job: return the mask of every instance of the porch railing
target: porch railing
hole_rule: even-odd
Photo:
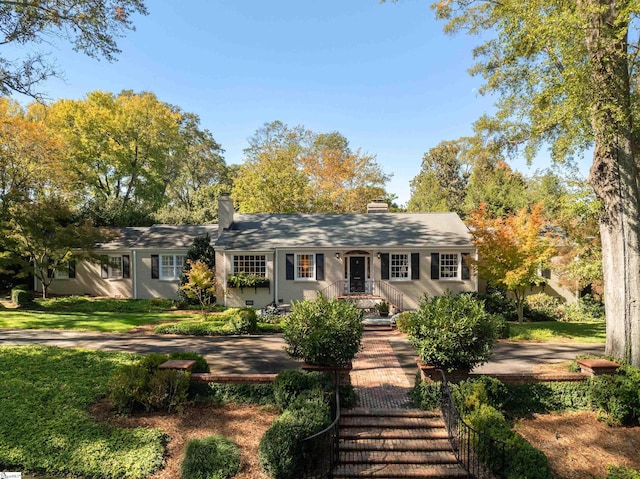
[[[300,442],[301,449],[305,466],[301,479],[330,479],[332,476],[332,472],[338,460],[340,408],[340,401],[338,388],[336,386],[331,406],[333,421],[327,428],[311,436],[304,439]]]
[[[506,443],[492,438],[471,428],[462,418],[455,404],[447,381],[444,372],[440,371],[442,375],[441,392],[440,398],[441,408],[449,438],[454,455],[470,476],[477,479],[494,479],[498,476],[492,471],[504,471],[506,458]]]
[[[366,280],[364,284],[364,291],[351,291],[351,283],[347,280],[339,280],[322,290],[320,294],[329,299],[333,299],[341,297],[355,297],[365,295],[377,296],[387,301],[394,306],[400,311],[404,311],[403,302],[403,293],[387,282],[378,280]]]

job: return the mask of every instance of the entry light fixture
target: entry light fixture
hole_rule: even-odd
[[[340,254],[341,253],[337,252],[335,254],[336,259],[340,259]]]
[[[379,260],[381,257],[381,252],[377,252],[377,253],[376,255]]]

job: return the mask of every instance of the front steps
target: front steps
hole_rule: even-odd
[[[339,462],[333,473],[333,479],[373,478],[387,479],[413,478],[417,479],[436,478],[458,478],[467,477],[467,473],[459,466],[452,452],[444,424],[438,412],[413,409],[376,409],[356,408],[351,410],[343,411],[340,422]]]

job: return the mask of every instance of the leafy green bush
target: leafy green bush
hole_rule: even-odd
[[[640,479],[640,471],[635,470],[624,466],[608,466],[608,473],[605,479]]]
[[[457,387],[452,388],[452,395],[458,409],[463,416],[467,415],[476,410],[484,403],[499,410],[503,408],[503,402],[508,395],[508,388],[500,381],[489,376],[480,376],[480,377],[465,381],[460,382]]]
[[[115,409],[120,413],[129,414],[139,410],[149,411],[153,410],[180,411],[186,402],[189,388],[190,373],[186,373],[176,370],[161,370],[157,367],[168,359],[167,355],[153,353],[144,357],[136,364],[122,366],[114,372],[108,383],[109,397]]]
[[[34,298],[32,292],[22,288],[13,288],[11,291],[11,300],[19,307],[28,306],[32,304]]]
[[[72,295],[72,296],[57,297],[38,300],[38,306],[43,309],[49,311],[62,311],[90,313],[96,312],[148,313],[161,312],[175,309],[175,302],[170,299],[161,298],[145,299],[120,299],[96,298]]]
[[[482,302],[468,294],[455,295],[448,293],[443,296],[423,299],[410,325],[408,333],[411,344],[415,347],[422,361],[427,364],[451,371],[457,369],[470,369],[485,362],[489,359],[494,344],[498,336],[498,319],[487,313]]]
[[[603,321],[605,320],[605,312],[603,303],[594,299],[588,295],[587,296],[580,298],[574,303],[566,303],[564,306],[564,320],[571,322],[580,322]]]
[[[472,293],[476,298],[484,302],[484,306],[487,313],[502,316],[507,321],[515,321],[518,319],[516,302],[514,300],[507,298],[506,293],[500,290],[488,288],[487,293]]]
[[[255,310],[252,308],[243,308],[236,311],[229,319],[226,325],[232,332],[232,334],[253,334],[257,332],[257,316]]]
[[[227,438],[219,434],[202,439],[196,439],[189,441],[186,447],[184,456],[181,463],[181,473],[183,479],[227,479],[232,477],[238,473],[240,469],[240,453],[237,445]]]
[[[359,350],[364,327],[362,321],[364,314],[355,304],[345,301],[329,300],[320,295],[316,299],[293,302],[292,312],[285,320],[283,326],[283,336],[288,345],[287,352],[291,357],[305,360],[308,364],[327,366],[344,366],[348,364]]]
[[[396,326],[398,330],[404,333],[407,333],[411,326],[410,326],[413,319],[413,312],[409,311],[404,312],[396,315]]]
[[[196,392],[200,399],[207,400],[219,404],[230,403],[266,405],[275,403],[274,394],[274,389],[272,384],[230,384],[214,383],[200,384],[194,383],[191,387],[191,391]]]
[[[512,430],[509,424],[498,410],[487,404],[482,404],[465,418],[471,427],[480,433],[474,437],[474,449],[482,461],[501,477],[508,479],[550,479],[552,475],[546,456],[539,450],[534,447],[523,438]],[[505,462],[501,463],[491,452],[494,440],[505,442]]]
[[[528,320],[537,322],[540,321],[553,321],[562,320],[564,317],[564,310],[558,298],[550,296],[544,293],[537,293],[539,294],[530,295],[525,298],[525,315]]]
[[[611,425],[637,425],[640,420],[640,368],[629,366],[621,366],[614,375],[597,376],[592,381],[591,396],[595,405],[602,410],[604,420]]]
[[[317,452],[308,444],[301,443],[301,440],[323,430],[331,424],[330,408],[324,401],[317,399],[310,399],[305,396],[299,398],[292,404],[292,408],[285,410],[281,416],[276,419],[265,433],[261,440],[258,451],[259,462],[264,470],[274,479],[296,479],[302,476],[306,466]]]
[[[566,410],[583,410],[591,407],[590,383],[585,381],[577,382],[557,382],[514,384],[506,385],[508,392],[507,396],[503,398],[503,407],[505,412],[512,416],[521,416],[533,413],[542,413]]]
[[[440,405],[441,383],[432,381],[428,382],[421,380],[421,376],[417,374],[414,387],[410,393],[410,397],[416,406],[418,408],[428,410],[436,409]]]
[[[289,407],[302,393],[311,390],[320,395],[327,393],[332,390],[332,382],[330,377],[326,374],[315,372],[307,372],[299,370],[287,370],[279,373],[276,378],[273,384],[273,388],[275,401],[280,410],[283,411]]]
[[[193,366],[191,370],[192,373],[209,373],[210,369],[209,365],[204,357],[196,352],[185,351],[183,352],[174,352],[169,355],[169,360],[195,360],[196,362]]]

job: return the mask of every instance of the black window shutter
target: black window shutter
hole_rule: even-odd
[[[73,259],[69,261],[68,266],[68,276],[71,280],[72,279],[76,277],[76,260]]]
[[[440,267],[439,261],[440,257],[440,253],[431,253],[431,279],[439,279]]]
[[[294,266],[294,254],[286,254],[286,280],[294,280],[294,275],[295,271]]]
[[[151,278],[154,279],[159,279],[159,255],[151,255]]]
[[[47,277],[50,278],[54,278],[54,269],[52,268],[48,268],[47,271]]]
[[[541,276],[546,279],[550,279],[551,277],[551,270],[548,268],[542,269]]]
[[[316,280],[321,281],[325,280],[324,279],[325,274],[324,269],[324,254],[317,254],[315,255],[316,261]]]
[[[419,280],[420,278],[420,254],[418,253],[411,253],[411,279],[414,280]]]
[[[381,263],[381,279],[384,280],[389,280],[390,276],[389,271],[389,255],[388,253],[384,253],[380,255]]]
[[[123,278],[130,278],[130,256],[128,255],[122,255],[122,274]]]
[[[471,276],[470,275],[470,267],[468,261],[469,257],[469,253],[462,253],[461,258],[462,256],[461,267],[461,279],[464,280],[469,280]]]
[[[108,257],[106,256],[101,256],[101,278],[108,278],[108,266],[109,268],[108,261]]]

